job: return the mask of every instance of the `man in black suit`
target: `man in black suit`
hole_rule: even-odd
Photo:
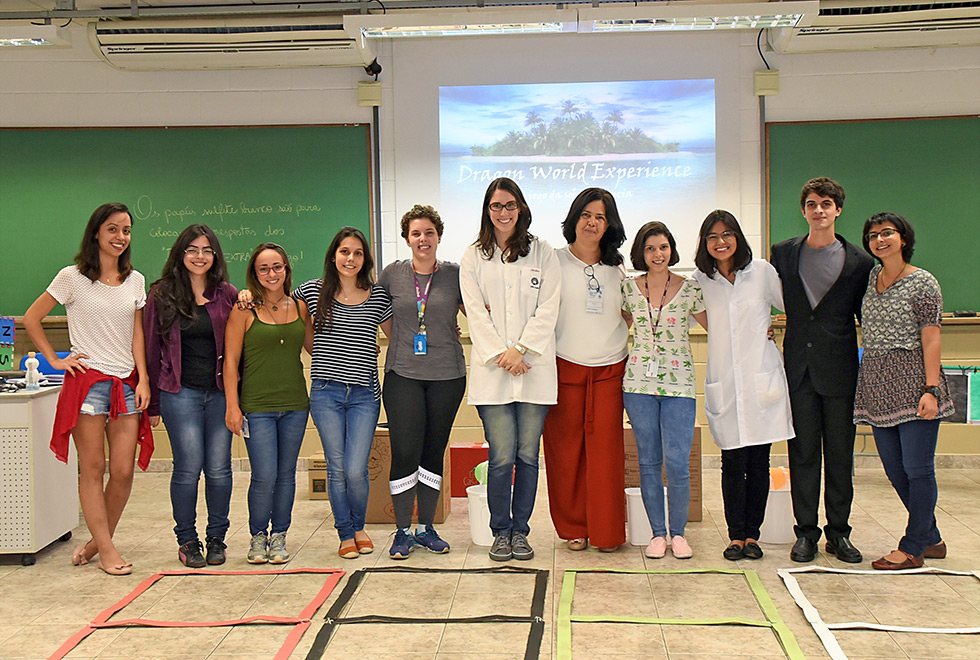
[[[822,458],[825,475],[826,551],[849,563],[861,563],[862,555],[849,539],[851,528],[848,523],[853,495],[852,471],[855,428],[852,420],[858,365],[855,318],[860,319],[860,309],[873,261],[870,256],[835,233],[835,222],[843,208],[845,193],[837,181],[822,177],[809,180],[802,190],[801,207],[810,229],[808,235],[781,242],[771,248],[771,262],[781,276],[787,320],[784,353],[796,438],[788,442],[788,448],[796,540],[791,552],[792,561],[807,562],[814,560],[822,529],[817,525]]]

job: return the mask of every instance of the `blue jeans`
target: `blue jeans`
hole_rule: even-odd
[[[624,405],[632,426],[637,448],[640,474],[641,494],[654,536],[666,536],[662,468],[667,472],[670,536],[683,536],[689,515],[690,489],[689,461],[695,422],[696,404],[693,398],[630,393],[623,394]]]
[[[335,526],[341,540],[353,539],[355,533],[364,529],[369,490],[368,464],[380,410],[380,402],[375,398],[371,387],[345,384],[334,381],[314,379],[311,388],[310,403],[313,420],[319,433],[327,464],[327,488]]]
[[[477,409],[483,423],[485,436],[489,446],[489,467],[487,480],[488,502],[491,515],[490,526],[495,535],[507,535],[513,532],[529,533],[529,520],[534,507],[538,477],[538,465],[539,445],[545,419],[551,406],[519,402],[497,405],[478,405]],[[510,490],[513,478],[513,495]]]
[[[929,545],[938,544],[942,539],[936,523],[935,510],[938,494],[934,465],[940,420],[914,420],[891,427],[872,427],[877,449],[886,474],[909,514],[906,531],[899,544],[899,549],[913,556],[920,556]]]
[[[202,469],[205,475],[205,494],[208,512],[207,537],[224,538],[229,527],[228,514],[233,482],[231,463],[231,450],[232,434],[224,424],[225,394],[219,390],[209,391],[182,387],[178,393],[160,391],[160,410],[169,435],[173,458],[173,471],[170,483],[170,492],[178,546],[198,539],[196,524],[198,485]]]
[[[310,411],[305,410],[246,413],[250,437],[245,439],[251,470],[251,478],[248,494],[249,526],[251,535],[268,531],[271,522],[271,533],[286,533],[291,523],[291,512],[295,496],[296,466]]]

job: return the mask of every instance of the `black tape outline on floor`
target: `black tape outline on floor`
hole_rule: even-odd
[[[524,660],[538,660],[544,631],[544,610],[549,574],[549,570],[507,566],[465,569],[403,567],[377,567],[360,569],[350,575],[344,589],[325,615],[325,623],[318,632],[305,660],[321,660],[331,638],[340,624],[382,624],[519,623],[530,624]],[[444,573],[467,574],[524,574],[536,576],[529,616],[499,615],[488,615],[476,617],[432,618],[406,617],[396,617],[373,615],[345,618],[339,617],[368,573]]]

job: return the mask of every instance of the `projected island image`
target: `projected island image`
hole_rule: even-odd
[[[564,245],[559,226],[578,191],[593,186],[605,188],[614,193],[630,239],[643,222],[662,219],[670,226],[697,224],[715,205],[715,100],[714,79],[684,80],[454,86],[439,88],[440,177],[442,213],[445,218],[477,216],[484,191],[491,180],[504,175],[517,181],[527,197],[533,216],[532,232],[557,246]],[[476,236],[454,236],[446,252],[457,253]]]

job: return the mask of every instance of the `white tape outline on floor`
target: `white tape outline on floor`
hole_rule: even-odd
[[[955,571],[930,567],[882,572],[877,570],[846,569],[818,566],[777,569],[777,573],[782,579],[787,589],[820,639],[832,660],[847,660],[847,656],[841,648],[832,630],[850,629],[867,629],[894,632],[959,634],[980,634],[980,627],[962,628],[934,628],[895,626],[864,622],[827,623],[823,621],[817,609],[811,604],[794,576],[797,573],[825,573],[859,575],[884,575],[933,574],[961,576],[972,576],[980,580],[980,571]]]

